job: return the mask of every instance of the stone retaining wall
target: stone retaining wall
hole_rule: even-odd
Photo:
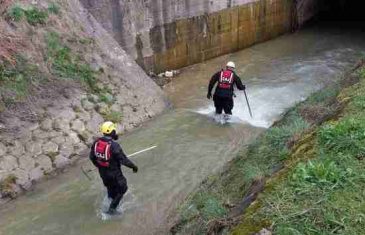
[[[44,26],[34,27],[23,22],[19,22],[13,27],[3,20],[4,31],[19,38],[23,38],[28,42],[42,42],[46,32],[54,31],[74,42],[74,37],[81,38],[87,37],[92,39],[93,43],[70,46],[73,51],[81,51],[82,58],[96,72],[97,80],[96,85],[104,91],[103,96],[94,94],[80,83],[55,77],[47,85],[50,92],[29,97],[15,110],[1,111],[0,130],[0,197],[15,197],[18,192],[30,189],[34,182],[63,168],[79,159],[88,157],[88,148],[96,136],[100,136],[99,129],[101,123],[108,120],[108,115],[115,113],[118,120],[118,133],[129,131],[162,112],[168,104],[163,92],[125,52],[119,45],[82,6],[78,0],[65,0],[62,4],[62,15],[53,18]],[[39,58],[39,66],[47,77],[47,66],[42,58],[42,53],[45,49],[43,43],[36,43],[24,48],[22,52],[30,58],[30,62],[38,61],[31,56]],[[47,7],[49,2],[45,0],[34,3],[39,7]],[[33,35],[28,34],[32,29]]]

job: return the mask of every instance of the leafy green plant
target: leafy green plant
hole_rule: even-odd
[[[190,216],[190,218],[193,218],[198,211],[201,216],[202,216],[204,220],[210,220],[215,218],[219,218],[227,213],[226,209],[216,197],[205,192],[201,192],[196,195],[195,196],[192,200],[190,205],[186,208],[185,209],[185,216]]]
[[[286,120],[286,124],[276,126],[271,128],[260,138],[253,144],[249,146],[249,154],[255,157],[263,156],[269,156],[274,159],[284,159],[287,157],[289,149],[288,150],[287,144],[291,137],[300,133],[309,127],[309,124],[305,121],[296,113],[291,115],[291,117]]]
[[[48,10],[50,13],[58,15],[60,12],[60,6],[57,4],[53,2],[48,5]]]
[[[106,113],[103,116],[105,120],[114,122],[115,123],[120,123],[122,121],[122,117],[123,117],[121,112],[114,111],[110,111]]]
[[[47,19],[48,19],[48,15],[46,11],[41,10],[35,7],[23,8],[22,7],[18,5],[14,5],[14,6],[10,8],[7,14],[10,19],[14,21],[18,22],[23,19],[24,15],[28,23],[34,26],[38,24],[45,24]]]
[[[15,198],[17,193],[16,192],[13,187],[13,186],[16,182],[17,178],[15,175],[12,174],[8,176],[0,182],[0,192],[2,196],[2,197]]]
[[[307,103],[312,104],[316,104],[321,103],[325,104],[329,101],[337,96],[339,92],[340,88],[339,84],[336,83],[332,85],[319,91],[315,92],[308,98]]]
[[[33,66],[27,62],[23,57],[17,56],[16,59],[16,65],[4,64],[0,64],[0,93],[3,94],[2,100],[6,104],[12,104],[26,96],[28,93],[30,85],[35,83],[42,79],[42,78],[39,74],[37,67]]]
[[[64,45],[59,35],[55,32],[51,32],[46,35],[46,39],[48,50],[48,60],[51,64],[54,75],[62,78],[69,79],[74,79],[83,82],[88,85],[91,90],[98,93],[99,89],[97,88],[96,83],[95,73],[88,64],[81,61],[79,57],[72,53],[72,50],[68,47]]]
[[[44,11],[36,8],[35,7],[31,7],[31,8],[24,10],[25,15],[28,23],[32,25],[43,24],[45,24],[47,19],[48,19],[48,15],[47,12]]]
[[[99,96],[99,101],[103,102],[107,104],[112,104],[114,102],[114,98],[111,94],[107,93],[100,93]]]
[[[358,109],[365,109],[365,95],[360,95],[355,97],[354,96],[353,103],[354,107]]]
[[[18,5],[14,5],[16,6],[13,6],[8,10],[7,14],[10,19],[16,22],[19,22],[24,16],[24,10]]]
[[[321,187],[322,186],[332,186],[340,182],[344,179],[346,175],[346,171],[344,171],[337,166],[335,162],[331,161],[308,161],[306,164],[302,163],[298,164],[292,176],[293,183],[295,187],[299,190],[306,184],[308,185]]]
[[[364,143],[365,139],[365,119],[362,117],[348,117],[336,123],[326,125],[319,130],[319,138],[318,142],[322,147],[325,152],[336,154],[347,154],[356,155],[365,153],[365,147]]]
[[[365,68],[363,68],[365,67],[361,68],[358,70],[358,74],[359,74],[361,78],[365,78]]]

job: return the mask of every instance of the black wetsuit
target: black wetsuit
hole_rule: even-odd
[[[127,181],[123,174],[121,170],[121,164],[135,170],[139,168],[130,160],[126,156],[120,146],[117,142],[113,141],[111,137],[106,136],[100,138],[104,141],[111,141],[111,146],[110,150],[111,152],[111,157],[109,161],[109,167],[104,167],[100,166],[95,155],[94,151],[95,143],[98,141],[95,141],[91,148],[90,155],[89,157],[93,164],[98,168],[100,176],[102,179],[103,183],[107,189],[108,197],[112,199],[112,201],[110,205],[110,209],[116,209],[124,195],[128,189],[127,185]]]
[[[213,98],[216,111],[217,114],[221,114],[223,110],[227,114],[232,114],[232,110],[234,105],[233,99],[234,93],[234,83],[239,90],[243,90],[245,89],[245,85],[243,85],[241,79],[237,76],[235,72],[231,71],[233,72],[233,80],[232,84],[229,88],[225,89],[223,89],[218,86],[216,87],[215,92]],[[210,81],[208,89],[208,98],[210,98],[212,90],[215,84],[220,82],[221,73],[225,70],[222,70],[213,75],[213,76]]]

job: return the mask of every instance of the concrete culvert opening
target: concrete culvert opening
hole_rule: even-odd
[[[362,1],[344,0],[322,0],[320,4],[320,11],[318,17],[320,20],[345,21],[364,21],[365,19],[365,15],[363,14]]]

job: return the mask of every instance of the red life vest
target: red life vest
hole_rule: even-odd
[[[101,139],[99,139],[95,144],[94,149],[94,153],[96,157],[97,163],[98,161],[99,166],[104,167],[109,167],[109,163],[111,156],[111,142],[105,141]]]
[[[221,89],[225,89],[230,90],[232,87],[234,80],[234,73],[231,71],[227,69],[228,70],[224,70],[221,72],[218,87]]]

